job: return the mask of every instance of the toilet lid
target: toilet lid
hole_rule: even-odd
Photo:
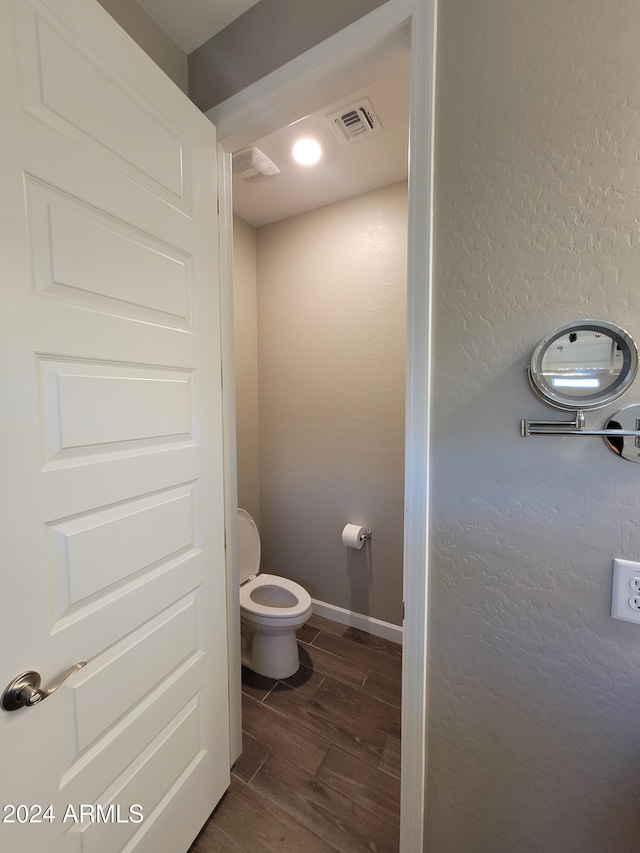
[[[261,549],[259,534],[255,523],[250,515],[245,509],[238,508],[238,555],[239,579],[241,584],[247,581],[253,576],[257,575],[260,569]]]

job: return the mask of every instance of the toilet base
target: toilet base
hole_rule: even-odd
[[[280,634],[265,634],[258,632],[242,638],[242,663],[254,672],[261,675],[275,679],[285,679],[295,674],[299,668],[299,655],[296,635],[294,629]]]

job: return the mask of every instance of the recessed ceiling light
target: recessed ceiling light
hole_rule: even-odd
[[[317,141],[309,138],[304,138],[296,142],[292,150],[293,157],[300,165],[312,165],[318,162],[322,153],[321,147]]]

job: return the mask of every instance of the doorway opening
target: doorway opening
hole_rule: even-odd
[[[310,697],[322,698],[327,716],[323,731],[334,752],[349,761],[352,774],[375,775],[385,792],[390,821],[377,829],[391,838],[399,817],[399,785],[402,605],[406,311],[407,171],[409,100],[409,58],[407,50],[366,86],[257,141],[234,156],[234,287],[238,501],[256,520],[262,540],[262,571],[294,579],[312,594],[315,618],[301,638],[301,704],[291,707],[269,682],[244,678],[245,706],[253,700],[262,703],[248,711],[245,731],[260,741],[260,716],[271,718],[265,704],[306,719]],[[346,142],[336,136],[333,116],[353,116],[355,103],[374,110],[378,132]],[[299,139],[316,139],[324,152],[318,165],[301,168],[292,161],[291,152]],[[340,534],[348,521],[373,529],[372,539],[361,550],[343,547]],[[339,716],[330,699],[338,689],[348,697],[351,714]],[[363,719],[376,707],[382,729],[364,726]],[[340,718],[347,721],[336,742],[330,737]],[[255,166],[267,161],[270,174],[255,173]],[[357,737],[348,738],[349,720]],[[321,717],[306,721],[318,728]],[[356,716],[364,727],[358,733]]]
[[[232,281],[231,243],[231,153],[296,120],[302,113],[302,103],[311,111],[335,100],[346,91],[367,84],[369,65],[411,44],[411,168],[409,176],[406,454],[405,485],[404,588],[403,733],[401,831],[401,849],[421,850],[424,831],[426,692],[426,641],[428,512],[429,380],[433,115],[435,38],[435,5],[428,0],[415,3],[391,0],[385,5],[208,113],[218,128],[222,182],[220,195],[223,280]],[[237,503],[230,476],[227,542],[232,566],[235,559],[233,522]],[[235,472],[235,424],[227,424],[228,469]],[[229,585],[230,626],[238,617],[232,579]],[[231,685],[232,722],[235,692],[239,719],[240,685]],[[231,317],[229,293],[223,293],[223,312]],[[232,395],[233,373],[229,370],[225,386]],[[226,365],[233,365],[231,346],[227,341]],[[345,79],[355,81],[345,89]]]

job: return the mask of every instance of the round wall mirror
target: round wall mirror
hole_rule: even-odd
[[[585,410],[603,407],[619,397],[627,390],[636,376],[638,365],[638,355],[636,346],[630,335],[618,326],[604,321],[580,320],[559,327],[543,339],[534,350],[529,369],[529,377],[534,390],[544,401],[557,408],[567,410]]]

